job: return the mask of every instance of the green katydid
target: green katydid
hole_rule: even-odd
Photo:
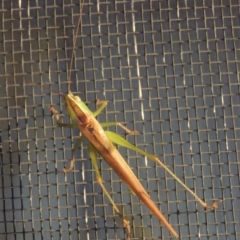
[[[106,107],[107,102],[103,101],[102,102],[98,101],[98,104],[102,104],[100,108],[94,112],[90,111],[87,106],[83,103],[79,97],[75,96],[70,92],[65,96],[66,108],[73,124],[60,123],[60,117],[57,111],[51,105],[50,109],[56,117],[58,126],[63,127],[78,127],[82,134],[82,135],[77,142],[72,151],[72,157],[70,167],[62,169],[65,173],[71,171],[74,167],[74,160],[73,155],[76,150],[84,138],[87,138],[89,142],[88,147],[89,154],[96,173],[97,182],[101,185],[102,189],[109,199],[118,215],[122,218],[124,226],[127,230],[128,237],[130,234],[130,226],[128,221],[124,219],[111,197],[103,185],[101,177],[97,164],[97,151],[105,159],[112,168],[127,185],[135,195],[137,195],[150,210],[156,215],[175,237],[178,237],[178,235],[161,213],[142,186],[141,184],[123,158],[114,146],[113,143],[129,148],[149,158],[157,163],[161,166],[188,191],[198,200],[205,209],[217,208],[218,203],[214,203],[211,207],[204,202],[163,164],[157,157],[142,150],[133,145],[117,134],[109,131],[104,131],[103,127],[115,125],[119,126],[126,130],[127,133],[132,134],[137,133],[131,131],[118,122],[100,123],[95,118],[101,111],[102,109]]]
[[[119,126],[125,130],[129,134],[136,134],[136,131],[131,131],[121,124],[117,122],[101,123],[98,122],[95,117],[106,107],[107,103],[106,101],[99,101],[96,103],[101,105],[94,113],[84,104],[79,97],[73,95],[70,90],[70,84],[71,68],[75,52],[75,46],[79,27],[81,20],[81,15],[83,7],[83,3],[82,3],[80,16],[74,41],[74,45],[68,77],[68,94],[65,96],[60,94],[65,100],[67,111],[71,120],[71,124],[61,123],[59,112],[51,106],[50,109],[56,117],[58,127],[68,127],[72,128],[75,127],[79,129],[82,134],[81,136],[72,150],[72,157],[69,169],[64,167],[63,171],[66,173],[70,171],[74,168],[74,153],[85,137],[89,142],[88,147],[89,155],[96,173],[96,179],[109,199],[118,215],[120,216],[127,231],[127,238],[130,239],[130,224],[122,215],[110,195],[105,188],[97,165],[97,152],[103,157],[111,167],[128,186],[132,192],[136,194],[149,209],[169,230],[175,237],[179,237],[177,233],[167,221],[144,189],[139,181],[113,144],[117,144],[133,150],[149,158],[160,165],[162,167],[188,191],[198,200],[205,209],[216,208],[218,203],[214,203],[211,207],[204,202],[165,166],[157,157],[142,150],[133,145],[117,134],[109,131],[104,131],[103,128],[115,125],[115,126]]]
[[[109,131],[104,131],[103,127],[115,125],[119,126],[126,130],[127,133],[132,134],[137,133],[131,131],[118,122],[100,123],[95,118],[107,104],[106,100],[96,102],[102,106],[94,112],[90,111],[87,106],[83,103],[79,97],[73,95],[69,89],[69,93],[65,96],[66,108],[71,119],[72,123],[70,124],[61,123],[59,114],[53,107],[49,107],[56,117],[58,126],[63,127],[78,127],[82,134],[82,135],[77,142],[72,151],[72,157],[70,167],[62,169],[65,173],[71,171],[74,167],[74,160],[73,155],[75,151],[79,146],[83,139],[85,138],[89,141],[88,148],[89,154],[96,173],[97,182],[101,185],[102,189],[109,199],[118,215],[122,218],[124,226],[128,232],[128,236],[130,236],[130,229],[129,222],[124,219],[114,202],[103,185],[99,170],[97,164],[97,151],[105,159],[112,168],[127,185],[135,195],[137,195],[152,212],[156,215],[175,237],[178,237],[178,235],[158,209],[142,186],[141,184],[123,158],[114,146],[113,143],[129,148],[149,158],[157,163],[161,166],[198,200],[205,209],[217,208],[217,203],[215,203],[211,206],[209,206],[205,203],[164,165],[157,157],[142,150],[136,147],[117,134]]]

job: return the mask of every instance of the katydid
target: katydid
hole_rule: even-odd
[[[82,2],[81,11],[74,41],[74,45],[68,77],[68,94],[65,96],[60,94],[65,100],[67,111],[71,120],[71,124],[62,123],[60,120],[60,116],[57,110],[51,106],[50,109],[56,117],[57,125],[60,127],[78,128],[82,134],[81,136],[72,150],[72,157],[69,169],[64,167],[63,171],[66,173],[70,171],[74,168],[74,153],[85,137],[89,142],[88,147],[89,155],[96,173],[96,179],[112,204],[117,214],[121,217],[123,224],[127,231],[127,238],[130,239],[130,230],[131,228],[129,222],[123,216],[104,186],[97,164],[97,152],[105,159],[110,166],[127,185],[133,193],[137,195],[141,200],[149,209],[168,229],[175,237],[179,237],[177,233],[164,217],[155,204],[150,198],[148,194],[123,158],[113,144],[117,144],[133,150],[149,158],[160,165],[162,167],[188,191],[198,200],[205,209],[216,208],[218,203],[214,203],[211,207],[205,203],[164,165],[156,156],[148,153],[134,146],[117,134],[109,131],[104,131],[103,128],[115,125],[115,126],[119,126],[125,130],[129,134],[136,134],[136,131],[131,131],[121,124],[117,122],[101,123],[98,122],[95,117],[106,107],[107,103],[106,101],[100,101],[96,102],[101,106],[94,112],[92,112],[79,97],[73,95],[70,89],[70,83],[71,69],[73,58],[74,58],[77,35],[81,20],[81,15],[83,6]]]
[[[71,119],[72,123],[70,124],[60,123],[60,117],[57,111],[51,105],[50,109],[56,117],[58,126],[63,127],[78,127],[82,134],[80,138],[77,142],[72,151],[72,157],[69,169],[64,167],[63,171],[66,173],[70,171],[74,168],[74,159],[73,154],[85,137],[89,141],[88,148],[89,154],[96,173],[97,182],[101,185],[102,189],[109,199],[118,215],[122,218],[124,226],[127,230],[129,237],[130,235],[130,228],[129,223],[126,219],[125,220],[112,199],[103,185],[100,173],[97,164],[97,151],[106,160],[111,167],[128,186],[132,192],[136,194],[149,209],[169,230],[176,238],[178,235],[172,227],[166,220],[162,214],[147,193],[128,165],[114,146],[113,143],[123,146],[136,151],[156,162],[166,170],[170,174],[187,190],[198,200],[205,209],[216,208],[218,203],[214,203],[211,207],[205,203],[164,165],[157,157],[142,150],[134,146],[117,134],[109,131],[104,131],[103,128],[108,126],[117,125],[123,128],[130,134],[135,134],[136,132],[131,131],[118,122],[100,123],[95,118],[101,111],[105,107],[107,102],[103,101],[102,102],[98,101],[98,104],[102,104],[100,108],[94,112],[90,111],[87,106],[83,103],[79,97],[73,95],[69,89],[69,93],[65,96],[66,108]]]
[[[52,106],[50,109],[56,116],[58,126],[78,127],[82,134],[83,134],[73,149],[73,154],[84,137],[89,141],[88,148],[92,163],[96,172],[96,179],[109,199],[118,215],[122,218],[124,227],[126,228],[128,237],[130,236],[130,226],[128,221],[124,219],[114,202],[103,185],[97,163],[97,151],[102,156],[119,176],[128,186],[158,218],[169,230],[176,238],[178,235],[172,227],[167,221],[154,203],[128,165],[114,146],[112,142],[116,143],[123,146],[134,148],[134,146],[129,143],[118,135],[109,131],[104,131],[100,123],[95,119],[96,113],[92,113],[80,99],[81,98],[74,96],[71,92],[65,96],[66,103],[66,107],[73,124],[69,125],[61,123],[59,120],[59,114]],[[72,154],[71,164],[69,168],[63,168],[64,173],[71,171],[74,167],[74,159]],[[105,126],[117,125],[122,126],[120,123],[104,123]],[[150,155],[144,152],[144,155]]]
[[[106,106],[107,102],[103,101],[96,102],[102,106],[94,112],[91,112],[88,107],[83,103],[79,97],[73,95],[69,89],[69,93],[65,96],[66,108],[71,119],[72,123],[70,124],[60,123],[60,117],[57,111],[51,105],[50,109],[56,117],[58,126],[63,127],[77,127],[81,131],[82,135],[72,150],[72,157],[69,169],[64,167],[63,171],[66,173],[70,171],[74,168],[74,159],[73,154],[85,137],[89,141],[88,148],[89,154],[94,168],[96,172],[97,181],[100,185],[112,204],[115,210],[122,219],[124,226],[127,230],[129,237],[130,235],[130,228],[129,223],[126,219],[125,220],[112,199],[103,185],[100,173],[97,164],[97,151],[104,158],[111,167],[128,186],[133,193],[135,193],[149,209],[169,230],[176,238],[178,235],[172,227],[166,220],[162,214],[147,193],[128,165],[112,143],[114,143],[136,151],[156,162],[166,170],[170,174],[187,190],[199,201],[204,208],[208,209],[217,207],[217,203],[215,203],[211,206],[209,206],[205,203],[164,165],[157,157],[142,150],[134,146],[117,134],[109,131],[104,131],[103,127],[115,125],[119,126],[126,130],[128,134],[135,134],[136,132],[131,131],[118,122],[100,123],[95,118],[101,111]]]

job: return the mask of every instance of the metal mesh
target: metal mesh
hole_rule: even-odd
[[[109,101],[107,108],[99,117],[99,121],[118,121],[126,124],[127,128],[140,130],[139,136],[125,136],[131,142],[162,159],[189,187],[210,204],[219,199],[224,199],[216,211],[205,212],[197,202],[171,177],[152,162],[133,152],[123,148],[119,149],[154,201],[179,234],[181,239],[239,239],[239,209],[240,193],[239,189],[240,107],[239,91],[240,85],[238,73],[240,57],[239,50],[240,38],[239,1],[159,1],[85,1],[81,27],[76,49],[76,55],[71,79],[73,92],[79,95],[88,105],[91,110],[96,108],[94,101],[100,99]],[[62,113],[66,114],[63,101],[57,94],[30,84],[26,79],[63,93],[67,93],[67,77],[73,44],[73,37],[80,11],[80,1],[1,1],[1,12],[0,48],[1,52],[0,110],[1,118],[1,144],[0,239],[124,239],[125,235],[122,224],[96,182],[85,144],[75,153],[75,171],[64,175],[61,171],[71,157],[71,149],[79,134],[77,130],[58,128],[49,108],[50,103]],[[105,185],[124,215],[131,223],[133,239],[171,239],[170,234],[138,199],[130,193],[128,189],[104,161],[98,161]],[[112,129],[124,136],[122,129]],[[69,122],[67,115],[62,121]]]

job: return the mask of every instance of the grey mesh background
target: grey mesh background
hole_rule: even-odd
[[[76,48],[76,57],[73,68],[71,89],[92,109],[96,109],[95,99],[108,100],[108,106],[99,117],[99,121],[119,121],[131,129],[139,129],[140,135],[126,137],[140,148],[156,155],[208,204],[212,204],[215,200],[223,199],[223,203],[214,211],[205,212],[199,204],[171,177],[155,164],[136,153],[123,148],[119,149],[158,207],[180,235],[180,239],[240,239],[240,188],[239,167],[240,135],[240,103],[239,94],[240,34],[239,1],[114,1],[95,1],[86,0],[84,5],[82,23]],[[28,80],[67,94],[67,76],[73,45],[73,38],[80,11],[80,1],[29,1],[1,1],[0,57],[0,91],[1,139],[0,158],[1,162],[0,191],[0,239],[124,239],[125,233],[122,225],[96,181],[85,143],[75,154],[76,163],[74,172],[63,174],[60,169],[70,164],[71,148],[79,135],[78,130],[56,128],[56,122],[49,109],[50,103],[62,113],[64,122],[68,122],[63,99],[46,89],[31,85]],[[170,234],[138,199],[130,193],[128,189],[104,161],[98,161],[105,185],[124,215],[131,223],[133,239],[171,239]],[[124,130],[111,128],[117,132],[125,137]]]

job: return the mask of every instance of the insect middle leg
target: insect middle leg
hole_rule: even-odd
[[[127,134],[132,135],[138,134],[138,131],[133,131],[129,129],[122,124],[118,122],[103,122],[105,123],[100,123],[103,128],[111,126],[118,126],[125,130]],[[107,106],[107,101],[102,101],[98,99],[97,98],[96,104],[101,106],[94,112],[93,113],[94,117],[95,117],[100,114],[103,109]]]

